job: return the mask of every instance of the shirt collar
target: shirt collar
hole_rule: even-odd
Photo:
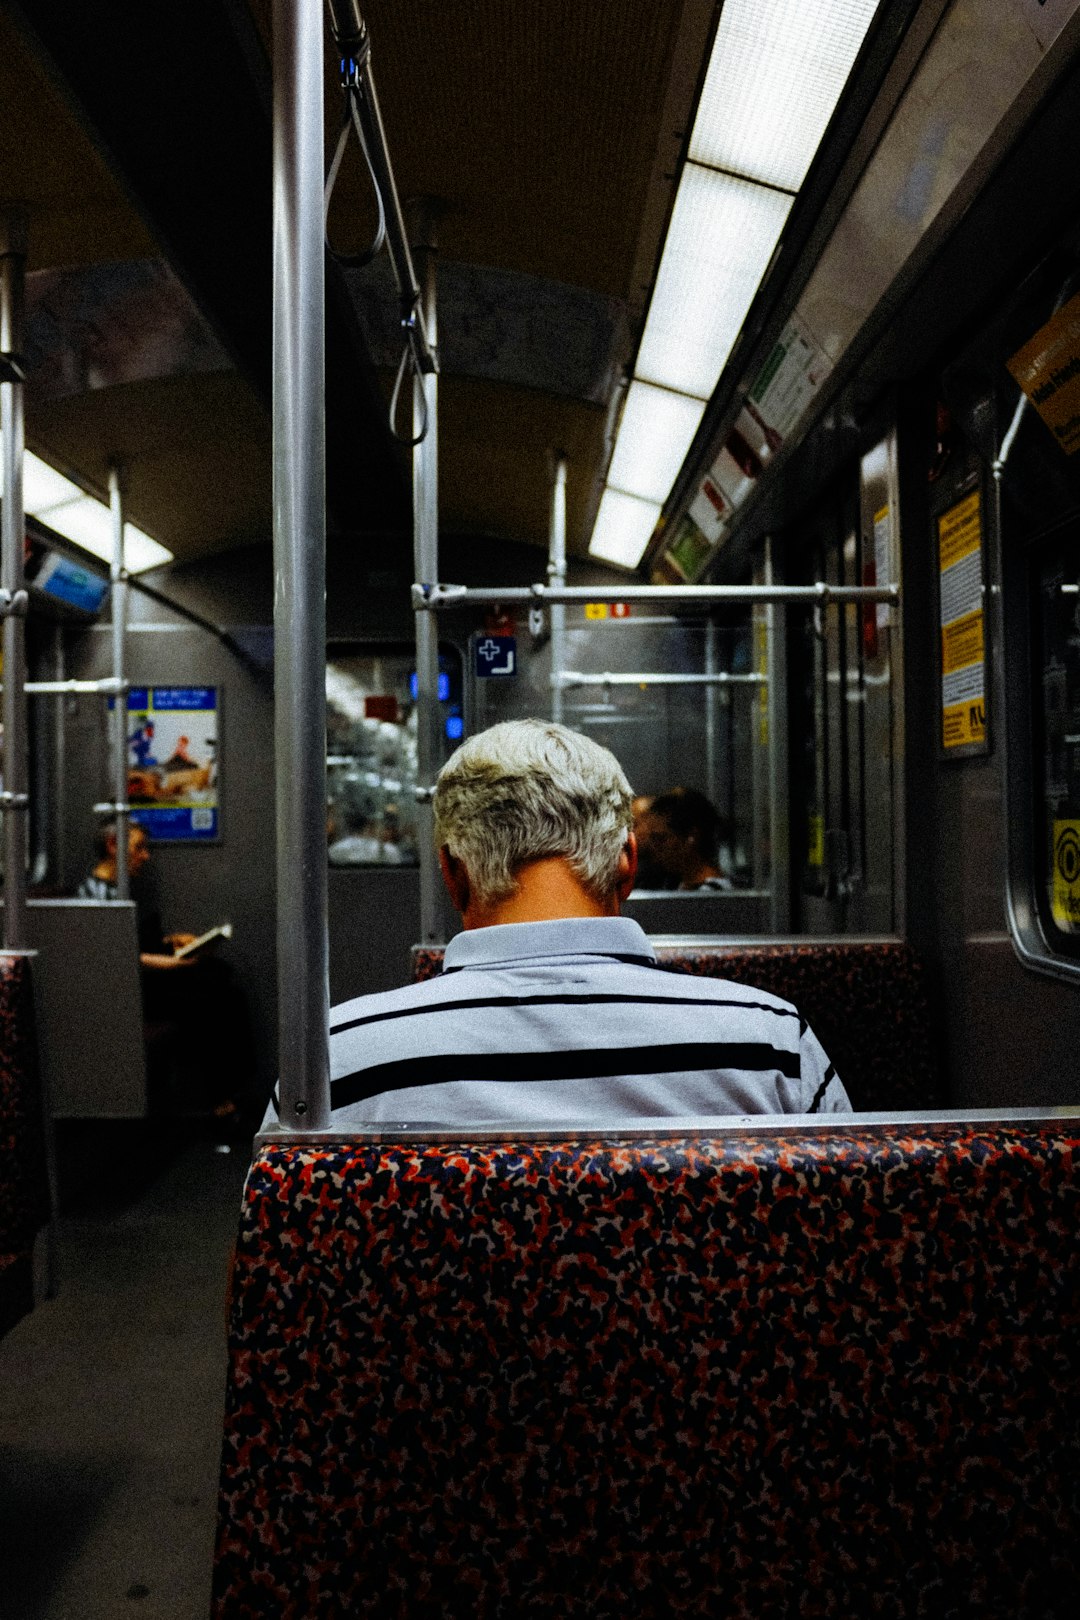
[[[446,948],[443,971],[511,965],[528,959],[591,956],[607,956],[651,964],[656,962],[655,953],[647,937],[637,922],[629,918],[594,917],[563,919],[491,926],[461,932],[452,939]]]

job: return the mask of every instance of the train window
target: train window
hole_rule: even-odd
[[[414,866],[418,864],[415,791],[417,775],[415,654],[406,648],[368,650],[345,646],[329,648],[327,666],[327,730],[328,858],[331,866],[366,867]],[[453,649],[440,650],[439,698],[448,745],[463,734],[461,660]]]
[[[678,789],[694,790],[696,811],[712,829],[708,865],[716,874],[700,891],[704,894],[726,887],[744,890],[768,887],[767,737],[761,740],[761,694],[768,682],[757,661],[751,624],[661,611],[599,612],[568,609],[561,675],[561,704],[552,704],[550,642],[523,654],[517,679],[476,681],[475,729],[526,715],[557,716],[564,724],[594,739],[617,757],[637,795],[650,798]],[[672,866],[643,861],[641,888],[696,891],[698,887]],[[704,794],[714,815],[699,800]]]
[[[1032,684],[1035,758],[1043,767],[1035,772],[1034,824],[1036,845],[1035,890],[1049,946],[1068,955],[1080,956],[1080,581],[1075,544],[1060,536],[1038,548],[1033,555],[1034,617],[1032,645],[1035,662]]]

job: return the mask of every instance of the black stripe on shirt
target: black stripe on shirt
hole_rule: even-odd
[[[353,1072],[333,1080],[331,1087],[332,1108],[340,1108],[386,1091],[465,1081],[520,1082],[602,1078],[618,1075],[657,1075],[695,1071],[740,1070],[758,1073],[776,1071],[791,1079],[800,1078],[800,1054],[757,1042],[733,1043],[707,1042],[636,1047],[493,1053],[442,1054],[397,1060]]]
[[[817,1112],[829,1085],[837,1076],[834,1066],[830,1062],[825,1075],[814,1096],[807,1112],[812,1114]]]
[[[427,1003],[386,1012],[365,1015],[330,1027],[330,1035],[337,1035],[362,1026],[425,1014],[506,1007],[618,1004],[636,1004],[708,1007],[713,1008],[740,1008],[771,1013],[781,1017],[800,1017],[794,1008],[739,1000],[641,995],[636,993],[610,994],[589,993],[491,997]]]

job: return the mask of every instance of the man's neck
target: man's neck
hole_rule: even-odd
[[[506,899],[481,906],[474,902],[469,905],[463,917],[464,927],[468,929],[508,924],[587,917],[610,917],[619,915],[619,904],[616,895],[602,901],[585,887],[564,858],[554,857],[529,863],[517,871],[518,884],[514,894]]]

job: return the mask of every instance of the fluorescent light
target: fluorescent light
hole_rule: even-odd
[[[174,556],[172,552],[131,523],[125,523],[125,564],[128,572],[134,574],[172,561]]]
[[[589,549],[590,555],[628,568],[636,566],[646,548],[661,510],[660,503],[645,500],[608,488],[603,492]]]
[[[669,491],[700,423],[706,402],[635,380],[631,385],[626,399],[608,479],[609,486],[629,494],[662,503]]]
[[[50,467],[30,451],[24,455],[23,474],[23,495],[25,511],[36,517],[51,508],[83,494],[71,481]]]
[[[56,532],[95,556],[108,560],[112,555],[112,522],[110,510],[97,500],[83,494],[72,500],[53,506],[40,515],[42,521]]]
[[[111,509],[53,468],[32,452],[25,451],[23,466],[23,501],[26,514],[36,518],[57,533],[96,557],[111,562],[113,550]],[[136,573],[172,561],[173,553],[130,523],[125,523],[125,562],[128,572]],[[3,494],[3,463],[0,455],[0,499]]]
[[[793,191],[801,186],[876,10],[878,0],[725,0],[690,144],[689,159]]]
[[[788,195],[687,163],[683,171],[636,366],[636,375],[680,392],[706,399],[711,395],[786,221],[792,200]]]

